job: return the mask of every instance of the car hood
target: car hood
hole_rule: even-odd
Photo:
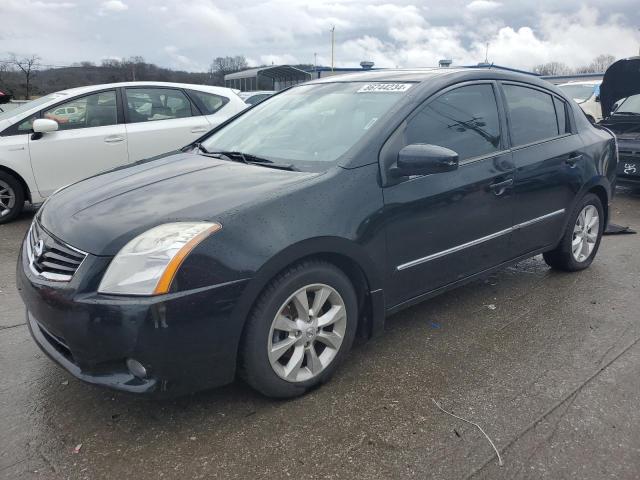
[[[179,153],[129,167],[115,170],[90,178],[67,187],[50,197],[37,216],[43,227],[55,236],[74,247],[91,254],[108,256],[115,255],[126,243],[137,235],[159,224],[178,221],[219,221],[221,216],[247,204],[262,200],[282,192],[285,187],[304,181],[321,174],[279,170],[216,159],[192,153]]]
[[[618,139],[631,140],[640,140],[640,116],[618,115],[614,114],[600,122],[600,124],[615,133]]]
[[[611,113],[614,103],[619,100],[640,93],[640,57],[632,57],[614,62],[605,72],[600,89],[600,98],[603,117],[608,117]]]

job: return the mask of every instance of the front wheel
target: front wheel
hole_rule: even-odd
[[[25,193],[19,181],[14,177],[6,172],[0,171],[0,224],[6,223],[16,218],[21,212],[23,210],[25,198]]]
[[[288,269],[273,280],[261,295],[248,319],[241,348],[240,374],[250,386],[270,397],[285,398],[297,396],[326,381],[332,374],[350,349],[356,332],[358,314],[356,293],[347,276],[340,270],[331,264],[319,261],[306,261]]]
[[[594,194],[586,194],[573,211],[565,232],[559,244],[554,250],[544,253],[544,259],[549,266],[556,269],[567,271],[577,271],[587,268],[592,262],[599,248],[604,228],[605,217],[602,204],[599,197]]]

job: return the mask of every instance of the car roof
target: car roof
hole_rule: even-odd
[[[409,82],[426,83],[436,80],[449,80],[453,83],[459,81],[484,80],[507,80],[518,81],[540,86],[549,89],[552,85],[547,81],[533,74],[518,73],[491,67],[436,67],[432,68],[410,69],[383,69],[338,75],[329,76],[307,82],[308,83],[359,82],[371,81],[376,82]]]
[[[125,87],[160,87],[185,88],[202,91],[229,95],[236,92],[233,89],[222,87],[197,84],[174,83],[168,82],[145,81],[135,81],[131,82],[123,82],[104,84],[86,86],[73,88],[55,92],[55,94],[69,96],[93,92],[110,88]]]

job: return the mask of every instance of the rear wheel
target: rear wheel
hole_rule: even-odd
[[[25,197],[25,193],[19,181],[14,177],[6,172],[0,171],[0,224],[9,222],[17,217],[21,212],[24,206]]]
[[[352,345],[357,325],[357,299],[355,291],[347,276],[332,264],[318,261],[307,261],[288,269],[273,280],[259,298],[248,320],[241,349],[241,375],[253,388],[270,397],[285,398],[299,395],[324,382],[331,376]]]
[[[570,219],[562,239],[559,244],[554,250],[544,253],[544,258],[547,264],[553,268],[566,271],[578,271],[586,268],[592,263],[600,244],[604,227],[604,216],[603,207],[599,197],[594,194],[587,194],[575,208]]]

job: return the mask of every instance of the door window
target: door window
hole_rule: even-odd
[[[59,125],[59,130],[66,130],[91,127],[96,127],[114,125],[118,122],[117,116],[116,95],[115,91],[106,91],[74,99],[44,112],[42,117],[57,121]],[[23,125],[27,126],[26,122],[18,128],[23,129]]]
[[[225,105],[229,102],[229,98],[222,96],[213,94],[200,91],[190,90],[189,92],[192,97],[196,99],[196,102],[205,115],[210,115],[221,109]]]
[[[126,94],[128,114],[128,123],[134,123],[182,118],[193,116],[191,102],[182,91],[173,89],[159,88],[136,88],[134,89],[126,89]]]
[[[504,85],[504,89],[509,115],[510,127],[513,146],[524,145],[555,137],[559,134],[557,119],[553,99],[551,95],[535,89],[516,85]]]
[[[500,150],[500,131],[498,110],[493,87],[489,84],[480,84],[457,88],[441,95],[429,103],[415,116],[408,122],[405,132],[405,144],[424,143],[436,145],[448,148],[458,153],[460,160],[486,155]]]

